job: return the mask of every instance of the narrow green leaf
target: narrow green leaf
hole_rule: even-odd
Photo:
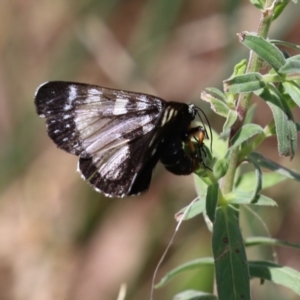
[[[289,128],[287,124],[287,117],[282,109],[280,108],[275,104],[270,101],[267,101],[267,103],[270,108],[272,112],[275,123],[277,138],[278,152],[280,156],[290,156],[291,154],[291,149],[289,141]]]
[[[247,247],[252,246],[262,245],[281,246],[294,248],[300,250],[300,244],[292,243],[285,241],[277,239],[266,237],[249,237],[251,238],[246,238],[245,242],[245,246]]]
[[[246,59],[242,59],[241,61],[234,66],[234,71],[232,75],[232,77],[239,75],[245,74],[247,67],[247,61]]]
[[[256,202],[258,201],[257,197],[260,192],[262,188],[262,172],[259,165],[256,161],[257,160],[252,159],[252,157],[248,157],[248,159],[253,165],[255,169],[255,175],[256,180],[254,186],[253,184],[253,189],[251,203]]]
[[[236,299],[250,300],[250,287],[249,283],[250,279],[248,269],[247,259],[242,236],[240,230],[238,219],[238,210],[231,205],[219,206],[216,211],[216,218],[214,224],[212,243],[213,251],[215,262],[216,277],[219,300],[238,300]]]
[[[278,206],[277,203],[277,202],[270,198],[262,194],[258,194],[254,202],[253,200],[250,204],[254,204],[260,206]]]
[[[205,182],[204,178],[198,177],[200,176],[195,175],[194,177],[194,181],[195,187],[197,194],[199,197],[200,198],[206,199],[206,195],[208,186],[207,182]]]
[[[211,185],[210,185],[207,190],[206,205],[206,212],[211,222],[214,222],[215,218],[215,213],[218,201],[218,194],[219,188],[218,183],[216,183]]]
[[[260,89],[264,87],[265,83],[261,74],[259,73],[248,73],[246,74],[240,75],[233,77],[230,78],[223,81],[224,90],[225,92],[234,93],[246,93],[255,91]]]
[[[295,55],[297,56],[293,56],[287,59],[286,60],[285,64],[281,67],[280,68],[278,71],[279,74],[289,74],[293,73],[300,74],[300,55]]]
[[[244,59],[238,63],[234,66],[234,70],[232,75],[229,77],[231,78],[244,74],[246,74],[245,73],[247,69],[247,61],[248,60]],[[238,95],[237,93],[232,93],[228,92],[226,93],[227,99],[227,103],[229,107],[234,108],[235,108],[235,105]]]
[[[184,214],[184,220],[188,220],[204,212],[206,207],[206,201],[204,194],[203,197],[202,197],[190,205],[187,206],[183,208],[175,214],[175,219],[177,220],[181,220],[181,219]]]
[[[224,196],[227,201],[232,204],[254,204],[260,206],[277,206],[277,203],[272,199],[268,197],[261,194],[257,195],[253,200],[253,192],[250,192],[238,190],[234,190],[233,192],[229,193]]]
[[[269,40],[270,43],[284,46],[288,48],[291,48],[296,50],[300,50],[300,46],[295,44],[280,40],[272,39]]]
[[[249,261],[249,273],[251,277],[262,279],[269,280],[277,284],[280,284],[292,290],[297,294],[300,295],[300,273],[294,269],[277,264],[267,261]],[[154,288],[159,288],[167,284],[168,282],[181,273],[190,270],[197,269],[201,267],[213,266],[215,260],[211,257],[207,257],[194,260],[181,265],[166,274]],[[224,281],[227,281],[227,276],[234,275],[234,274],[228,274],[230,266],[228,264],[224,270],[225,274],[224,275]],[[231,299],[237,299],[235,298],[230,298],[230,297],[225,300]],[[226,286],[223,290],[227,290]],[[251,299],[249,298],[241,298],[244,299]],[[220,300],[223,298],[219,297]],[[253,245],[255,242],[253,240]]]
[[[227,117],[228,113],[229,113],[230,109],[228,106],[224,101],[223,95],[224,96],[226,101],[226,98],[224,94],[221,95],[219,90],[210,88],[211,89],[207,89],[201,93],[201,99],[209,103],[210,103],[211,109],[220,116]]]
[[[205,88],[205,92],[206,92],[212,95],[216,98],[226,103],[227,102],[227,98],[226,96],[221,90],[214,87],[207,87],[209,88]]]
[[[285,81],[287,82],[283,82],[282,84],[286,93],[288,93],[291,98],[298,107],[300,107],[300,86],[294,82],[290,81]]]
[[[256,7],[261,10],[263,10],[265,4],[265,0],[250,0],[251,3]]]
[[[238,34],[240,41],[241,42],[247,47],[252,50],[265,61],[276,71],[285,64],[285,59],[281,51],[274,45],[269,42],[263,38],[258,36],[255,34],[247,32],[243,32],[243,33]]]
[[[212,294],[207,293],[205,292],[193,290],[186,290],[176,295],[173,299],[174,300],[217,300],[217,297]]]
[[[228,167],[228,159],[224,158],[225,159],[221,159],[217,160],[213,167],[213,172],[216,179],[217,180],[221,178],[226,174]]]
[[[266,101],[266,102],[271,109],[274,118],[276,130],[278,145],[278,149],[279,155],[293,157],[296,151],[295,144],[296,146],[295,140],[297,140],[297,133],[295,123],[291,112],[287,105],[286,106],[285,100],[274,86],[268,83],[268,88],[264,88],[264,89],[260,91],[259,96]]]
[[[221,139],[219,135],[216,131],[212,130],[213,135],[212,140],[213,138],[213,156],[217,158],[223,158],[226,154],[227,149],[228,147],[228,143],[227,139]]]
[[[214,262],[213,258],[211,257],[207,257],[205,258],[200,258],[190,261],[179,266],[175,268],[166,274],[160,281],[160,282],[155,285],[155,288],[159,288],[165,285],[176,276],[185,271],[190,270],[196,269],[200,267],[213,266]]]
[[[286,168],[279,164],[271,160],[256,152],[252,152],[251,154],[248,154],[257,161],[260,166],[276,172],[286,177],[286,178],[290,178],[295,180],[300,181],[300,174],[293,171],[287,168]]]
[[[255,176],[251,179],[254,179],[246,183],[249,185],[246,187],[249,187],[245,189],[244,190],[242,185],[236,185],[234,189],[230,194],[225,196],[225,197],[229,202],[237,204],[248,204],[269,205],[273,205],[273,200],[269,201],[259,194],[262,188],[262,176],[263,178],[262,172],[258,163],[252,157],[248,157],[249,162],[254,166],[255,170]]]
[[[277,284],[279,284],[291,289],[298,295],[300,295],[300,272],[296,271],[295,269],[270,262],[266,261],[249,261],[249,268],[251,277],[255,277],[261,279],[269,280]]]
[[[275,4],[273,17],[273,21],[278,18],[281,14],[282,12],[288,4],[291,1],[289,0],[283,0],[274,2]]]
[[[223,132],[225,132],[230,129],[237,119],[238,116],[237,112],[233,110],[229,110],[226,120],[224,123],[223,128]]]
[[[235,189],[237,190],[241,190],[246,192],[250,192],[252,191],[256,181],[256,173],[254,172],[247,172],[238,177],[237,181],[235,184]],[[265,189],[273,186],[287,179],[286,177],[278,173],[273,172],[269,172],[267,173],[263,173],[262,176],[262,189]]]
[[[295,122],[293,121],[295,120],[289,120],[287,124],[288,126],[288,131],[290,134],[289,138],[291,153],[290,155],[291,159],[293,158],[297,150],[298,142],[297,127]]]
[[[233,137],[231,142],[232,144],[231,148],[240,146],[242,143],[248,140],[255,135],[261,133],[263,133],[263,128],[260,126],[256,124],[247,124],[243,126],[242,126],[238,131]]]
[[[247,111],[244,121],[244,125],[247,124],[252,123],[252,122],[254,115],[257,105],[256,104],[252,104],[248,110]]]

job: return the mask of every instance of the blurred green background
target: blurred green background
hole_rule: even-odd
[[[201,90],[209,86],[221,87],[222,80],[229,77],[236,62],[248,56],[248,52],[239,44],[235,34],[244,30],[256,31],[261,13],[246,1],[152,0],[73,1],[67,0],[1,0],[0,19],[0,200],[0,300],[96,299],[105,300],[116,299],[121,283],[128,284],[127,299],[149,299],[151,281],[156,266],[171,237],[176,225],[174,214],[196,197],[192,176],[175,176],[167,172],[160,165],[156,168],[149,192],[141,196],[123,199],[109,199],[93,191],[76,172],[76,158],[57,149],[47,136],[44,121],[36,115],[33,99],[36,88],[46,80],[78,81],[110,87],[154,94],[168,100],[194,102],[205,110],[214,129],[220,132],[223,120],[217,119],[199,97]],[[272,236],[300,243],[300,206],[298,197],[300,190],[296,182],[286,181],[276,188],[265,192],[278,202],[279,208],[255,208],[269,228]],[[183,224],[158,273],[158,279],[167,271],[184,262],[202,256],[211,256],[210,235],[202,219],[198,217]],[[155,299],[171,299],[178,292],[187,289],[213,290],[212,269],[201,269],[181,275],[167,286],[155,292]],[[270,37],[300,44],[300,6],[292,4],[273,25]],[[287,290],[267,283],[261,285],[257,280],[252,282],[254,299],[299,299]],[[274,138],[261,146],[260,150],[274,160],[300,171],[299,154],[291,162],[277,155],[276,142]],[[264,228],[254,216],[244,212],[241,225],[244,235],[266,235]],[[277,249],[279,262],[300,270],[300,253],[290,249]],[[259,102],[255,122],[264,125],[270,121],[271,114],[266,106]],[[248,252],[250,258],[272,258],[270,248],[254,248]],[[299,110],[295,114],[299,119]]]

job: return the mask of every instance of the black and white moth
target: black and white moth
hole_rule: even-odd
[[[78,169],[84,179],[88,181],[96,191],[100,192],[110,197],[123,197],[129,195],[136,195],[147,190],[150,184],[153,169],[159,160],[163,163],[167,170],[178,175],[187,175],[196,170],[203,162],[203,140],[207,134],[203,126],[191,127],[191,123],[199,113],[200,109],[192,104],[188,104],[177,102],[168,102],[155,96],[139,93],[105,88],[93,85],[71,82],[54,81],[45,83],[38,87],[35,96],[35,103],[38,115],[46,119],[48,134],[58,147],[68,152],[79,156]],[[195,148],[191,140],[193,137],[198,142]],[[190,151],[185,151],[184,146],[188,146]]]

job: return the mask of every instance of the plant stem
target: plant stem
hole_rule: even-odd
[[[224,195],[232,191],[236,169],[239,161],[239,152],[238,148],[232,150],[230,154],[228,170],[226,174],[223,179],[221,188]],[[230,136],[231,137],[236,133],[243,124],[248,108],[249,108],[252,95],[252,93],[245,94],[241,94],[238,99],[236,107],[236,110],[238,114],[238,119],[232,128]],[[272,21],[274,5],[276,3],[272,0],[266,0],[265,8],[261,15],[261,19],[258,27],[257,34],[259,36],[266,38]],[[250,54],[248,63],[246,73],[252,72],[256,72],[260,69],[262,62],[258,55],[254,52],[250,50]]]

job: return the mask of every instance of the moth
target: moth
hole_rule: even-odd
[[[71,82],[54,81],[45,83],[38,87],[35,96],[35,104],[38,115],[46,119],[47,131],[49,136],[58,147],[72,154],[79,156],[78,169],[84,179],[88,181],[95,190],[109,197],[121,197],[140,194],[149,188],[152,172],[159,160],[167,170],[177,175],[186,175],[195,171],[201,164],[205,166],[203,160],[203,139],[208,136],[205,127],[201,126],[190,127],[192,122],[202,111],[208,123],[207,118],[201,109],[194,105],[177,102],[168,102],[158,97],[146,94],[107,88],[87,84]]]

